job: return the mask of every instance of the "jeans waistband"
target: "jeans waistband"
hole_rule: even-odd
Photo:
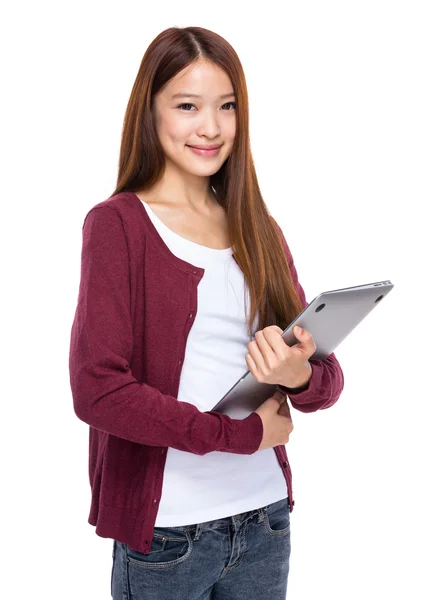
[[[250,519],[257,518],[257,523],[261,523],[264,519],[267,512],[272,512],[280,508],[285,505],[289,506],[288,497],[259,508],[239,514],[223,518],[200,523],[190,525],[182,526],[168,527],[172,529],[185,532],[194,533],[194,541],[198,540],[200,535],[203,530],[225,527],[232,524],[236,527],[239,528],[242,524]]]

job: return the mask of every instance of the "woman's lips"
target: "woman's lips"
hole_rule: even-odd
[[[196,148],[192,146],[187,145],[188,149],[189,148],[195,153],[200,156],[206,157],[210,157],[214,156],[219,153],[220,147],[212,150],[207,150]]]

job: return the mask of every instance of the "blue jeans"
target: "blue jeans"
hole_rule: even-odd
[[[171,527],[155,527],[153,539],[149,554],[143,554],[133,550],[126,544],[113,540],[113,563],[111,577],[111,591],[113,600],[285,600],[291,548],[290,537],[290,514],[288,497],[267,506],[237,515],[194,525]]]

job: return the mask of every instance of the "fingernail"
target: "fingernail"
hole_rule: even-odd
[[[302,328],[298,326],[295,326],[294,330],[295,328],[295,330],[298,334],[302,333]]]

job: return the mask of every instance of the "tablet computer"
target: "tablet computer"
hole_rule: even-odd
[[[294,335],[293,328],[297,324],[311,333],[317,347],[315,352],[308,360],[324,360],[386,296],[394,286],[389,280],[323,292],[314,298],[310,304],[298,315],[282,333],[282,338],[289,347],[299,342]],[[225,414],[236,419],[244,419],[255,410],[276,391],[278,385],[257,382],[248,369],[245,373],[227,392],[218,402],[212,410]]]

